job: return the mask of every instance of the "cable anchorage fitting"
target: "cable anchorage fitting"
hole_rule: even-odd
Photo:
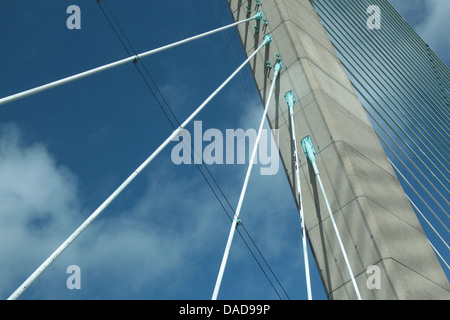
[[[315,156],[316,152],[310,136],[306,136],[301,142],[302,146],[303,149],[307,158],[311,163],[311,164],[315,164]]]
[[[180,125],[177,129],[177,133],[176,136],[180,137],[182,136],[184,132],[184,128]]]
[[[274,67],[274,71],[276,72],[280,72],[283,67],[282,60],[280,56],[281,55],[277,53],[275,54],[277,58],[276,59],[277,62],[275,63]]]
[[[251,18],[255,20],[256,20],[257,24],[253,27],[255,29],[255,33],[259,33],[260,30],[259,29],[260,21],[264,21],[265,20],[263,15],[261,11],[259,11]]]
[[[277,62],[274,66],[274,71],[276,72],[280,72],[283,67],[283,63],[282,65],[281,61]]]
[[[295,93],[291,90],[284,95],[285,99],[290,110],[291,109],[292,109],[296,101],[294,94]]]
[[[257,13],[251,18],[256,20],[259,21],[264,20],[264,17],[262,12],[261,11],[257,11]]]
[[[272,36],[270,34],[266,34],[264,37],[264,43],[265,45],[270,44],[273,40]]]
[[[277,62],[281,62],[281,58],[279,53],[275,53]]]

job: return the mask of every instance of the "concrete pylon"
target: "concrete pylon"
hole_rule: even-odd
[[[265,0],[261,1],[247,0],[227,0],[233,17],[237,21],[245,18],[256,10],[261,10],[270,25],[260,21],[240,25],[238,29],[245,52],[250,55],[268,32],[273,36],[273,42],[258,54],[250,65],[264,106],[273,71],[265,62],[276,63],[276,53],[280,54],[284,67],[277,81],[273,102],[269,110],[268,119],[272,129],[279,129],[279,147],[281,159],[294,195],[295,185],[288,109],[284,97],[286,92],[293,90],[297,101],[294,107],[297,139],[297,143],[310,134],[316,150],[317,165],[357,283],[363,299],[450,299],[450,285],[395,174],[363,108],[325,31],[314,8],[308,0]],[[307,233],[325,289],[330,299],[355,299],[356,295],[321,193],[312,169],[300,147],[298,155],[301,169],[303,203]]]

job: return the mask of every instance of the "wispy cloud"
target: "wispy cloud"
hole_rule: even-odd
[[[447,0],[391,0],[391,2],[399,12],[411,25],[422,38],[448,66],[450,63],[448,56],[448,52],[450,52],[450,45],[449,41],[444,41],[442,30],[450,30],[450,21],[448,18],[448,12],[450,12],[450,2]]]
[[[0,268],[2,276],[0,278],[0,297],[5,299],[12,289],[23,276],[30,271],[36,261],[46,255],[55,245],[54,241],[69,230],[79,216],[79,207],[77,199],[77,180],[63,167],[59,166],[49,154],[44,145],[40,144],[23,147],[19,130],[14,125],[8,125],[1,128],[0,133],[0,258]]]
[[[450,31],[450,21],[448,18],[448,14],[450,11],[450,1],[446,0],[428,0],[426,3],[428,13],[424,20],[417,25],[417,31],[419,34],[442,59],[447,59],[445,62],[449,66],[448,53],[450,50],[450,42],[444,40],[442,31],[445,30]]]

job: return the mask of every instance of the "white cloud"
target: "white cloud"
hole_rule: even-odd
[[[410,24],[415,25],[424,19],[424,13],[426,9],[426,0],[390,0],[391,3],[396,9]]]
[[[390,0],[393,5],[415,30],[420,36],[448,66],[450,61],[447,53],[450,52],[450,42],[445,40],[450,29],[450,21],[448,18],[448,12],[450,12],[450,1],[446,0]]]
[[[181,178],[172,174],[165,168],[154,168],[143,172],[145,190],[126,211],[108,207],[74,242],[27,290],[22,297],[26,299],[76,299],[97,298],[109,299],[142,297],[142,293],[148,291],[148,298],[177,298],[190,289],[187,284],[193,273],[201,271],[204,260],[219,244],[214,236],[224,220],[217,203],[203,188],[194,188],[197,184],[204,186],[201,181]],[[70,235],[89,213],[80,209],[76,178],[56,162],[43,144],[22,145],[19,130],[14,126],[7,126],[0,131],[0,255],[0,298],[5,299]],[[82,275],[82,290],[69,291],[66,287],[66,268],[72,264],[80,265]],[[154,292],[162,288],[168,288],[169,292]],[[206,291],[203,298],[207,298],[210,292]]]
[[[30,146],[22,146],[19,130],[11,124],[0,128],[0,269],[2,276],[0,280],[0,297],[4,299],[12,288],[19,285],[18,280],[29,271],[36,259],[41,259],[49,250],[55,246],[53,239],[68,231],[75,221],[79,211],[76,192],[77,186],[76,179],[65,169],[57,165],[43,145],[37,144]]]
[[[450,1],[446,0],[429,0],[426,2],[427,6],[427,15],[423,21],[417,25],[416,29],[418,33],[440,57],[442,60],[446,59],[450,50],[450,42],[445,40],[450,32],[450,21],[448,18],[448,14],[450,11]]]

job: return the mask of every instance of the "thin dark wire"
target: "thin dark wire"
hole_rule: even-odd
[[[173,129],[175,129],[175,127],[167,113],[164,109],[158,98],[140,69],[138,68],[137,63],[140,62],[144,69],[147,75],[151,80],[176,122],[180,125],[180,123],[174,113],[164,96],[159,89],[150,74],[144,63],[141,61],[135,61],[135,65],[141,76],[166,117],[170,123]],[[243,224],[241,224],[245,232],[260,255],[286,296],[290,299],[288,295],[273,271],[265,258]],[[238,229],[237,228],[238,233],[242,239],[267,279],[280,299],[282,299],[280,295],[248,244]],[[208,180],[198,164],[196,166],[218,201],[231,222],[232,219],[216,192]],[[131,42],[120,25],[114,14],[105,1],[102,1],[113,18],[116,24],[135,54],[137,54]],[[108,22],[129,56],[131,54],[128,49],[101,5],[99,0],[97,2]],[[204,163],[203,166],[207,171],[216,186],[232,210],[235,215],[235,212],[228,199],[209,169],[208,169]],[[191,158],[194,159],[194,157],[191,153]]]
[[[145,83],[147,87],[151,92],[156,101],[157,101],[160,108],[169,122],[170,122],[171,126],[175,129],[175,128],[169,116],[161,104],[158,100],[155,93],[139,68],[137,64],[138,61],[134,61],[134,64],[136,68],[140,74]],[[132,54],[128,49],[124,42],[118,33],[116,29],[106,13],[101,5],[99,0],[96,1],[106,19],[124,48],[126,51],[128,56],[131,56]],[[107,5],[105,1],[102,2],[106,5],[106,6],[116,22],[116,24],[118,24],[117,19],[116,19]],[[128,38],[125,36],[133,51],[135,55],[137,54],[133,47],[132,47],[130,42]],[[119,25],[120,30],[124,34],[123,30],[122,30]],[[153,82],[155,86],[157,85]],[[147,73],[149,75],[148,70]]]
[[[148,70],[145,64],[141,61],[140,61],[146,73],[157,90],[159,94],[159,95],[167,106],[172,116],[175,120],[179,127],[181,125],[168,103],[153,79]],[[129,39],[119,23],[114,14],[110,8],[105,0],[103,2],[107,9],[110,13],[116,23],[116,24],[128,43],[133,51],[134,54],[137,55],[137,52]],[[156,100],[159,102],[154,93],[152,89],[152,93]],[[123,44],[122,40],[120,39],[121,43]],[[172,123],[171,123],[173,128],[174,127]],[[115,33],[117,34],[116,30]]]

